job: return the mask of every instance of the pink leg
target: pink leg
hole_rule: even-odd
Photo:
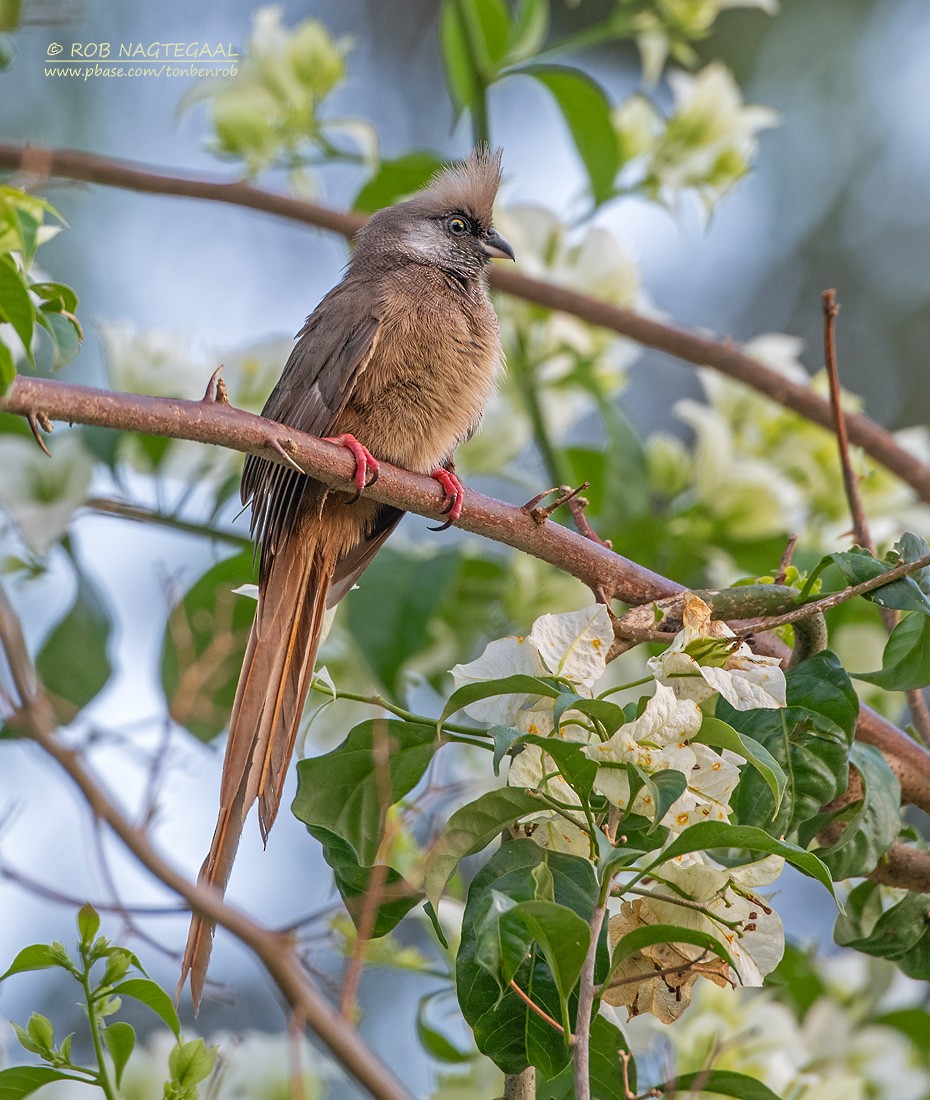
[[[357,491],[349,503],[354,503],[359,497],[363,490],[376,482],[379,474],[379,464],[367,449],[352,435],[347,433],[336,437],[322,437],[327,441],[343,446],[351,452],[355,458],[356,466],[353,481]],[[372,476],[368,481],[369,471]]]
[[[449,517],[445,524],[432,530],[445,530],[458,520],[461,515],[464,496],[464,487],[454,471],[440,467],[431,472],[430,476],[440,483],[449,502],[443,511]]]

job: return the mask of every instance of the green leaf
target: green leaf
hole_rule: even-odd
[[[690,1091],[714,1094],[737,1098],[737,1100],[780,1100],[777,1094],[760,1081],[748,1075],[728,1070],[703,1070],[698,1072],[681,1075],[657,1087],[661,1093],[669,1093],[674,1096]]]
[[[611,108],[607,96],[597,83],[578,70],[553,66],[527,66],[519,71],[531,76],[549,90],[558,104],[589,177],[595,205],[601,204],[614,196],[614,183],[619,167],[618,145],[611,118]]]
[[[529,1009],[511,988],[502,992],[496,980],[477,959],[481,928],[497,899],[504,898],[516,905],[534,900],[538,877],[532,871],[544,861],[552,874],[555,902],[571,910],[584,920],[589,920],[597,899],[597,883],[591,864],[582,858],[545,851],[528,839],[505,842],[471,882],[463,922],[462,939],[456,963],[456,987],[463,1014],[473,1030],[477,1047],[506,1073],[518,1074],[530,1064],[536,1065],[544,1078],[551,1079],[570,1062],[570,1053],[561,1035]],[[535,1003],[557,1019],[561,1010],[557,984],[541,952],[533,950],[514,975],[514,980]],[[606,933],[602,933],[594,980],[600,980],[608,968]],[[572,995],[570,1013],[577,998]]]
[[[545,804],[537,797],[515,787],[489,791],[452,814],[442,835],[429,853],[424,872],[424,890],[430,902],[437,906],[443,890],[461,859],[482,850],[506,827],[528,814],[541,811]]]
[[[743,757],[756,769],[771,791],[774,802],[774,813],[778,812],[787,783],[785,771],[764,745],[752,738],[739,732],[730,725],[716,718],[704,717],[700,731],[690,740],[721,749],[728,749]]]
[[[17,376],[16,368],[12,353],[6,344],[0,343],[0,396],[3,396],[8,390]]]
[[[213,1069],[218,1051],[218,1047],[206,1047],[203,1038],[178,1044],[169,1055],[169,1068],[173,1081],[183,1088],[192,1090],[209,1076]]]
[[[22,14],[22,0],[3,0],[0,4],[0,31],[14,31],[19,25]]]
[[[697,823],[688,827],[649,865],[651,869],[680,855],[692,852],[723,848],[744,849],[748,851],[778,855],[806,875],[815,879],[825,886],[835,899],[835,892],[830,873],[819,858],[795,845],[775,839],[759,828],[710,821]]]
[[[134,978],[123,982],[111,990],[112,997],[129,997],[145,1005],[158,1015],[171,1030],[176,1037],[180,1037],[180,1022],[171,997],[153,980],[141,978]]]
[[[89,950],[100,927],[100,916],[91,904],[87,903],[80,908],[77,917],[77,925],[83,947]]]
[[[582,799],[586,799],[590,796],[599,766],[584,753],[584,747],[581,743],[567,740],[554,736],[545,736],[527,733],[520,736],[519,741],[524,744],[539,746],[555,763],[564,779],[569,783]]]
[[[19,1066],[0,1070],[0,1100],[16,1100],[29,1095],[45,1085],[59,1080],[77,1080],[73,1076],[56,1069],[40,1066]]]
[[[59,369],[73,359],[78,353],[83,337],[81,326],[74,317],[57,312],[40,311],[37,320],[51,337],[54,351],[53,369]]]
[[[555,729],[560,729],[563,716],[570,710],[576,710],[586,716],[594,718],[602,724],[608,734],[613,734],[626,721],[623,709],[617,704],[606,699],[590,698],[579,696],[569,691],[564,691],[557,697],[554,710]]]
[[[687,788],[687,777],[679,771],[668,769],[663,769],[650,774],[637,767],[636,773],[651,795],[654,809],[651,819],[653,829],[657,828],[662,818]],[[631,791],[631,803],[635,796]]]
[[[202,741],[209,741],[226,727],[234,699],[248,635],[255,610],[255,601],[234,593],[234,589],[255,579],[252,550],[246,550],[214,565],[197,580],[171,612],[165,630],[161,659],[162,683],[172,718]]]
[[[0,977],[0,982],[17,973],[61,967],[69,970],[70,966],[66,953],[61,945],[54,945],[36,944],[24,948],[18,953],[9,967]]]
[[[500,764],[504,757],[517,741],[526,736],[523,732],[515,728],[499,725],[495,725],[486,732],[493,738],[494,750],[492,763],[495,776],[500,775]]]
[[[622,1077],[618,1069],[620,1063],[619,1052],[630,1050],[621,1031],[603,1016],[598,1014],[593,1019],[589,1034],[589,1076],[592,1100],[627,1100]],[[574,1067],[570,1065],[549,1081],[537,1080],[536,1100],[574,1100]],[[635,1093],[637,1085],[635,1062],[631,1059],[627,1070],[630,1087]]]
[[[359,864],[358,855],[350,844],[339,835],[327,829],[308,825],[308,832],[321,843],[325,860],[333,870],[335,884],[357,929],[370,915],[368,908],[371,904],[371,891],[378,883],[373,881],[376,868]],[[388,934],[423,897],[394,867],[378,866],[377,871],[380,882],[380,892],[370,933],[371,938],[376,939]]]
[[[856,678],[876,685],[890,691],[907,691],[930,686],[930,618],[922,614],[912,613],[904,616],[892,632],[885,646],[881,670],[870,673],[852,673]]]
[[[534,55],[544,43],[549,23],[549,9],[548,0],[519,0],[515,16],[511,25],[507,44],[506,59],[508,63],[520,62]]]
[[[450,1041],[445,1035],[430,1024],[427,1019],[428,1006],[438,996],[443,995],[448,991],[443,989],[423,995],[418,1002],[416,1018],[417,1035],[421,1045],[432,1058],[445,1063],[454,1064],[462,1064],[470,1061],[475,1057],[472,1050],[461,1050]]]
[[[395,203],[419,190],[427,184],[434,174],[442,168],[444,161],[433,153],[417,150],[396,158],[381,161],[376,172],[362,187],[355,199],[353,209],[368,214]]]
[[[627,958],[646,947],[658,944],[668,944],[685,943],[701,947],[711,951],[735,969],[735,965],[725,946],[713,936],[707,933],[674,925],[655,924],[637,928],[622,936],[614,946],[611,957],[611,966],[612,972]]]
[[[577,984],[590,944],[590,929],[587,922],[571,909],[553,902],[532,900],[520,903],[502,914],[499,919],[502,940],[507,933],[522,927],[531,941],[540,945],[556,984],[562,1011],[563,1026],[569,1027],[568,1010],[568,999]]]
[[[67,285],[59,282],[33,282],[30,289],[44,302],[43,307],[52,306],[59,312],[75,313],[78,305],[78,297],[74,290]]]
[[[440,720],[440,724],[453,714],[475,702],[493,697],[525,694],[550,698],[558,698],[560,694],[559,688],[550,680],[540,678],[525,674],[515,674],[510,676],[463,685],[452,694],[444,707]]]
[[[930,978],[930,930],[926,918],[930,905],[930,894],[908,893],[896,904],[883,911],[881,890],[875,882],[867,881],[852,889],[847,901],[846,912],[839,917],[834,928],[834,938],[837,944],[874,956],[893,960],[909,976],[925,980]]]
[[[787,779],[779,809],[768,783],[756,769],[744,769],[730,803],[739,824],[763,826],[774,835],[794,836],[799,826],[820,812],[820,808],[847,788],[848,760],[858,714],[858,699],[847,674],[835,655],[825,650],[787,672],[787,708],[764,710],[736,711],[724,700],[718,699],[715,714],[739,732],[759,742],[779,764]]]
[[[875,869],[881,858],[898,837],[901,826],[901,793],[898,779],[879,750],[870,745],[855,742],[850,753],[850,763],[854,765],[862,780],[864,791],[863,798],[837,815],[824,813],[809,821],[799,835],[803,845],[808,846],[815,836],[830,822],[836,819],[846,824],[839,841],[830,848],[816,850],[817,854],[829,868],[834,880],[865,876]]]
[[[37,673],[52,701],[57,717],[62,724],[69,724],[81,710],[96,697],[109,681],[112,669],[108,651],[112,624],[105,602],[94,581],[76,565],[77,589],[72,606],[49,634],[36,659]]]
[[[103,1039],[113,1060],[117,1087],[119,1087],[125,1067],[133,1051],[136,1039],[135,1032],[131,1025],[125,1022],[118,1021],[111,1024],[103,1030]]]
[[[295,816],[309,827],[326,829],[344,839],[354,850],[359,861],[364,864],[374,863],[382,838],[384,819],[388,806],[383,806],[379,785],[378,753],[382,747],[387,751],[384,761],[390,779],[390,806],[410,792],[421,779],[438,745],[435,727],[393,719],[375,719],[362,722],[353,728],[344,742],[329,753],[298,762],[298,788],[292,807]]]
[[[0,254],[0,320],[10,323],[23,345],[27,359],[31,365],[35,366],[31,346],[36,317],[35,309],[27,287],[26,276],[7,255]]]
[[[909,553],[903,552],[899,543],[899,556],[895,553],[893,561],[879,561],[868,551],[860,547],[839,553],[834,553],[828,556],[839,569],[850,586],[879,576],[903,561],[914,561],[930,552],[925,541],[911,534],[908,542],[903,545]],[[930,568],[926,567],[918,573],[906,576],[866,593],[864,598],[884,607],[905,611],[918,611],[930,615],[930,596],[921,586],[921,581],[925,586],[930,575]]]
[[[43,1055],[50,1050],[54,1042],[54,1029],[50,1020],[40,1013],[32,1012],[27,1025],[27,1033],[38,1051]]]
[[[469,44],[468,30],[464,23],[456,0],[445,0],[441,10],[439,27],[441,49],[448,89],[457,114],[471,107],[483,97],[484,87],[473,60]]]

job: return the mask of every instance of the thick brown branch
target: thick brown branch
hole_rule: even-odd
[[[76,751],[62,744],[56,735],[57,723],[50,705],[38,685],[17,618],[3,589],[0,585],[0,643],[5,653],[20,702],[17,725],[63,768],[80,791],[95,819],[105,822],[141,864],[203,916],[227,929],[254,951],[293,1010],[327,1046],[335,1058],[378,1100],[412,1100],[412,1096],[314,987],[296,959],[291,940],[260,926],[224,902],[216,891],[188,881],[155,850],[144,831],[132,824],[87,768]]]
[[[491,281],[495,288],[546,307],[568,313],[695,365],[708,366],[738,380],[827,429],[833,425],[830,403],[807,387],[790,380],[746,355],[734,342],[703,336],[693,331],[663,323],[554,284],[499,267],[492,272]],[[52,177],[98,183],[135,191],[222,202],[262,211],[351,237],[363,222],[360,217],[242,183],[173,175],[86,153],[0,144],[0,168],[14,169],[41,180]],[[849,439],[915,489],[922,499],[930,503],[930,467],[905,450],[885,429],[861,413],[846,416]]]
[[[118,393],[20,376],[0,402],[0,408],[25,416],[38,409],[55,419],[211,443],[256,454],[278,463],[284,460],[267,442],[273,438],[313,476],[330,485],[345,489],[354,471],[354,462],[344,449],[224,404],[170,400]],[[539,525],[523,510],[466,489],[464,509],[458,527],[524,551],[581,579],[587,586],[632,605],[645,604],[682,592],[684,587],[552,522]],[[900,779],[904,798],[930,813],[930,753],[874,711],[863,706],[856,737],[881,749]],[[428,517],[441,518],[441,490],[432,479],[382,463],[379,481],[367,491],[372,498]],[[786,659],[791,653],[779,640],[765,635],[754,642],[756,650]]]

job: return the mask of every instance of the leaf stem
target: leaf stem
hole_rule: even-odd
[[[100,1032],[101,1023],[97,1013],[95,997],[90,982],[90,965],[85,948],[81,946],[81,956],[83,964],[83,970],[79,977],[86,1001],[88,1018],[95,1055],[99,1069],[95,1082],[101,1089],[108,1100],[119,1100],[118,1095],[110,1078],[109,1069],[103,1049]]]

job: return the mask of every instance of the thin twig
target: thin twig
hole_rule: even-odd
[[[590,942],[579,979],[579,988],[575,1024],[574,1067],[574,1100],[591,1100],[590,1079],[590,1034],[594,1002],[596,994],[595,969],[599,938],[607,910],[606,896],[596,904],[589,923]]]
[[[491,274],[491,284],[498,289],[541,306],[570,314],[699,367],[709,367],[738,380],[826,429],[833,427],[829,403],[803,383],[796,383],[749,356],[731,341],[716,339],[647,317],[553,283],[497,267]],[[251,186],[246,183],[177,176],[117,160],[74,151],[0,144],[0,166],[21,171],[39,181],[52,177],[80,180],[134,191],[220,202],[258,210],[352,238],[364,221],[362,217]],[[861,414],[847,417],[850,440],[912,487],[924,501],[930,502],[930,466],[908,452],[887,430]]]
[[[930,565],[930,553],[910,562],[903,562],[881,574],[817,600],[801,605],[796,609],[780,615],[754,620],[747,624],[736,627],[734,632],[738,636],[752,635],[764,631],[770,631],[778,627],[790,624],[816,613],[823,613],[849,600],[882,587],[892,582]]]
[[[601,538],[590,524],[585,511],[588,506],[589,502],[586,498],[577,495],[569,503],[569,508],[577,530],[584,537],[608,549],[612,549],[612,541]]]
[[[512,978],[509,983],[509,986],[531,1010],[562,1035],[566,1034],[563,1026],[532,1000],[519,986]]]
[[[923,690],[918,688],[910,690],[906,694],[907,701],[912,723],[912,731],[919,741],[926,747],[930,746],[930,713]]]
[[[694,959],[678,965],[654,969],[621,978],[615,979],[600,987],[600,993],[627,985],[638,984],[648,980],[686,973],[689,970],[709,960],[710,953],[706,948],[699,956]]]

